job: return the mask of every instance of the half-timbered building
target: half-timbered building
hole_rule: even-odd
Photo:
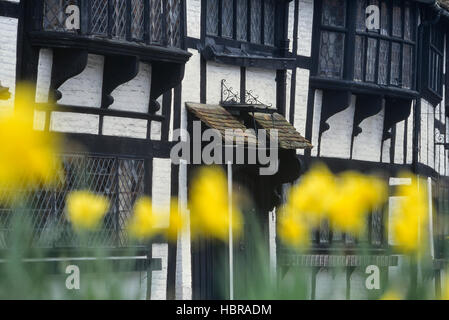
[[[253,124],[280,129],[280,170],[275,176],[264,177],[257,172],[258,165],[234,165],[232,169],[235,180],[249,190],[255,204],[251,212],[263,227],[273,267],[283,278],[291,272],[309,272],[311,281],[310,297],[316,300],[327,295],[326,288],[335,284],[334,298],[344,299],[367,293],[364,283],[366,261],[350,249],[354,239],[345,235],[332,233],[325,224],[314,235],[314,254],[302,256],[287,250],[276,239],[276,208],[282,203],[286,188],[317,161],[324,162],[335,173],[353,169],[363,172],[380,172],[392,187],[404,182],[398,178],[401,171],[410,171],[428,180],[438,213],[433,215],[435,282],[437,288],[446,262],[441,254],[449,227],[442,218],[448,209],[449,144],[446,137],[448,130],[447,65],[449,2],[440,0],[71,0],[0,0],[0,108],[7,108],[14,100],[16,83],[30,81],[36,84],[36,129],[64,133],[70,140],[63,155],[66,172],[81,172],[88,177],[83,186],[108,196],[113,204],[107,219],[104,241],[119,251],[127,245],[123,223],[140,195],[149,195],[157,205],[169,206],[171,197],[177,196],[181,207],[186,209],[191,175],[196,166],[183,162],[174,165],[169,157],[176,128],[191,131],[193,121],[201,121],[205,126],[220,130]],[[224,298],[218,290],[217,253],[224,249],[209,241],[192,242],[187,232],[179,235],[178,244],[157,243],[141,248],[140,265],[132,270],[130,285],[136,288],[145,287],[142,297],[166,299]],[[367,240],[372,248],[370,263],[379,266],[384,280],[401,265],[401,257],[388,255],[389,248],[395,245],[388,231],[389,210],[372,214]],[[48,219],[59,219],[63,215],[64,195],[81,184],[75,179],[62,190],[37,195],[35,213],[46,217],[35,227],[44,229]],[[250,260],[252,243],[243,237],[235,247],[236,254]],[[337,244],[346,247],[347,256],[334,255],[328,248]],[[7,249],[7,244],[0,228],[0,248]],[[56,109],[48,109],[48,101],[56,101]],[[390,197],[389,206],[393,207],[397,199]],[[61,240],[67,246],[71,240],[68,236]]]

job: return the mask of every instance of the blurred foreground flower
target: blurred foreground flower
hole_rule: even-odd
[[[387,189],[386,184],[374,177],[367,176],[354,172],[348,172],[341,175],[339,181],[337,190],[329,209],[329,217],[333,227],[343,232],[359,236],[365,231],[367,216],[372,210],[382,205],[387,200]]]
[[[326,166],[322,165],[318,165],[313,168],[302,178],[300,183],[292,188],[290,192],[288,206],[293,213],[303,215],[307,220],[311,227],[318,227],[322,219],[326,218],[328,211],[337,190],[335,176],[330,172]]]
[[[147,239],[153,237],[157,232],[156,227],[159,221],[159,217],[155,215],[153,211],[151,199],[148,197],[141,197],[136,203],[134,209],[134,213],[128,224],[128,230],[131,236],[136,239],[141,240]]]
[[[109,208],[109,202],[107,198],[94,194],[88,191],[74,191],[68,195],[66,200],[67,206],[67,212],[68,218],[71,222],[74,228],[79,231],[84,230],[93,230],[98,227],[103,218],[106,214]]]
[[[303,219],[301,215],[296,214],[291,210],[285,207],[279,211],[279,217],[278,231],[280,239],[286,244],[294,248],[299,249],[307,247],[310,237],[309,238],[310,232],[308,226]]]
[[[167,231],[167,237],[171,242],[177,241],[178,234],[184,230],[186,226],[186,222],[183,213],[180,209],[178,203],[178,199],[174,198],[172,198],[170,206],[170,210],[169,227]]]
[[[333,175],[325,165],[316,165],[302,178],[300,183],[292,188],[288,198],[288,202],[283,211],[289,211],[286,217],[281,218],[281,234],[290,234],[289,239],[283,239],[287,242],[291,242],[293,230],[301,228],[316,228],[321,225],[322,221],[329,220],[334,229],[359,236],[365,231],[367,215],[374,209],[383,205],[388,197],[386,184],[381,180],[375,177],[363,175],[355,172],[347,172],[337,176]],[[302,225],[307,224],[306,226],[299,226],[299,221]],[[293,225],[288,226],[287,222]]]
[[[400,185],[396,196],[401,198],[399,205],[395,207],[393,211],[392,228],[393,236],[397,244],[404,253],[417,253],[424,243],[420,240],[426,239],[425,232],[426,234],[427,218],[428,211],[427,196],[425,183],[419,182],[418,178],[407,175],[411,180],[411,185]]]
[[[229,235],[230,220],[227,181],[224,171],[217,167],[202,167],[199,171],[192,185],[189,207],[191,211],[191,219],[192,233],[195,235],[202,235],[220,239],[226,241]],[[237,236],[241,233],[242,225],[242,216],[240,211],[234,201],[232,205],[232,223],[231,227],[233,231],[233,235]]]
[[[47,132],[38,132],[33,129],[34,110],[33,107],[34,101],[33,88],[29,85],[22,84],[17,86],[16,95],[16,102],[14,111],[10,113],[0,115],[0,139],[2,142],[2,148],[0,148],[0,188],[4,190],[9,190],[11,194],[1,192],[4,196],[0,201],[5,201],[19,189],[25,186],[29,188],[35,188],[41,185],[50,186],[54,186],[61,176],[62,168],[60,161],[57,157],[60,147],[60,143],[55,136]]]
[[[382,300],[401,300],[403,299],[401,295],[397,291],[393,290],[389,290],[379,299]]]

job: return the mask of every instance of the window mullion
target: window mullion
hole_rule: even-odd
[[[223,15],[222,8],[223,2],[222,0],[218,0],[218,37],[222,37],[222,31]]]

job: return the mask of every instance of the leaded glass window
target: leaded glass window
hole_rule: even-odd
[[[248,9],[248,1],[237,1],[237,40],[244,41],[246,41],[248,37],[248,15],[247,17]]]
[[[71,31],[73,32],[77,30],[66,30],[65,23],[67,16],[65,12],[68,5],[77,5],[79,1],[75,0],[45,0],[44,3],[43,26],[44,30],[51,31],[65,31],[63,32]]]
[[[251,33],[250,38],[251,36],[251,42],[256,43],[261,43],[261,35],[262,17],[262,13],[261,0],[251,0],[251,12],[250,19],[251,17],[250,27]]]
[[[326,26],[344,27],[346,22],[346,0],[325,0],[323,1],[322,24]]]
[[[233,0],[222,0],[222,35],[223,37],[232,38],[233,36]]]
[[[203,0],[206,7],[206,34],[210,36],[247,42],[269,46],[275,46],[276,6],[276,0]]]
[[[386,86],[394,86],[407,89],[414,89],[414,76],[413,71],[415,63],[416,35],[416,24],[417,6],[410,1],[402,0],[356,0],[356,10],[348,10],[349,0],[321,0],[320,46],[317,76],[339,78],[351,81],[373,83]],[[377,29],[367,23],[367,19],[375,13],[367,8],[373,5],[379,9],[379,23]],[[349,32],[355,32],[355,37],[350,43],[346,43]],[[350,65],[344,65],[347,60],[354,62]],[[347,18],[350,13],[351,19]],[[435,60],[438,65],[439,59]]]
[[[265,0],[264,15],[264,43],[268,45],[274,45],[275,22],[275,1],[273,0]]]
[[[337,78],[341,78],[343,74],[344,46],[345,37],[343,33],[329,32],[326,31],[321,33],[320,52],[319,75],[322,76]]]
[[[432,26],[427,28],[425,46],[426,47],[424,57],[428,59],[426,63],[427,65],[427,71],[424,77],[425,83],[423,87],[435,95],[438,101],[440,101],[442,97],[443,93],[443,70],[444,48],[444,33],[440,30],[442,30],[441,26],[437,25],[438,26]]]

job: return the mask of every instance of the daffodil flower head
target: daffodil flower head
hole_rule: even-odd
[[[337,189],[335,177],[325,165],[320,164],[315,166],[301,179],[300,183],[291,189],[288,199],[291,209],[299,214],[304,215],[308,219],[310,224],[314,226],[319,226],[321,220],[326,217],[329,207],[333,201]]]
[[[151,198],[147,197],[143,197],[136,201],[134,208],[134,212],[128,224],[128,231],[131,237],[138,240],[145,240],[150,238],[157,233],[157,227],[160,221],[159,216],[154,214]]]
[[[5,201],[16,191],[23,187],[32,188],[36,188],[42,186],[53,187],[62,180],[63,173],[61,161],[58,156],[61,144],[58,138],[54,135],[48,132],[39,132],[33,129],[34,109],[34,90],[30,85],[22,84],[18,84],[16,92],[16,101],[15,108],[13,112],[4,113],[0,115],[0,138],[2,142],[2,147],[0,150],[0,188],[4,190],[10,190],[10,193],[2,193],[5,197],[1,198],[0,201]]]
[[[310,233],[308,225],[301,215],[296,214],[287,207],[283,207],[278,213],[279,218],[278,229],[278,233],[280,238],[282,242],[289,246],[299,250],[305,248],[309,245],[310,237]]]
[[[89,191],[83,190],[85,191],[76,191],[72,192],[67,196],[66,203],[67,216],[69,221],[71,222],[75,230],[80,231],[89,230],[93,230],[97,228],[108,211],[109,206],[109,202],[107,198],[94,194]]]
[[[227,241],[229,234],[229,229],[231,228],[234,236],[239,236],[242,228],[242,215],[235,201],[231,204],[232,211],[232,215],[230,214],[228,193],[226,176],[223,170],[218,167],[212,166],[205,166],[199,170],[192,184],[189,206],[191,213],[191,228],[193,236],[200,235]]]

